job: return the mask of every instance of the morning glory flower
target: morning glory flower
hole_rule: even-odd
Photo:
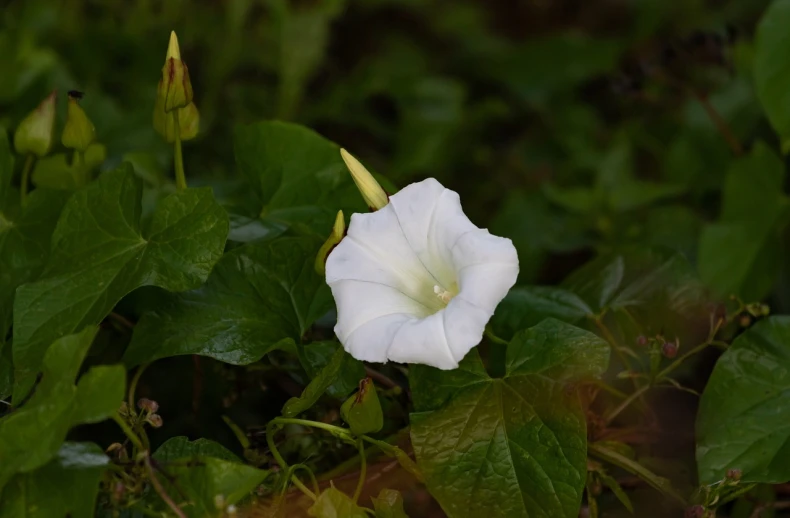
[[[491,235],[487,230],[476,227],[463,213],[458,194],[431,178],[408,186],[390,197],[388,203],[374,213],[352,215],[347,234],[327,257],[326,278],[336,302],[339,317],[334,331],[347,352],[359,360],[374,362],[395,362],[424,364],[447,370],[455,368],[470,349],[480,343],[486,326],[496,307],[516,281],[519,269],[516,250],[509,239]]]

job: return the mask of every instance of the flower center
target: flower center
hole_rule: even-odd
[[[454,292],[449,290],[446,290],[442,287],[436,284],[433,289],[435,295],[441,300],[444,305],[447,305],[451,300],[457,293],[457,291]]]

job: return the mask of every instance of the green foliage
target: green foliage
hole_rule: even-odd
[[[754,68],[754,78],[757,94],[768,118],[781,140],[783,153],[790,151],[790,94],[787,89],[790,84],[790,64],[781,56],[790,49],[790,37],[785,29],[787,23],[790,19],[790,3],[786,0],[775,0],[763,15],[758,27],[755,45]]]
[[[736,339],[730,348],[719,360],[702,397],[697,422],[698,443],[697,456],[700,481],[709,484],[722,480],[730,469],[740,469],[743,482],[779,483],[790,479],[787,444],[790,437],[785,418],[790,410],[790,401],[787,396],[790,388],[790,356],[787,346],[790,336],[790,320],[786,317],[770,317]]]
[[[212,267],[220,258],[228,227],[226,214],[214,200],[210,189],[196,189],[172,194],[163,200],[144,229],[140,219],[142,184],[128,165],[113,172],[104,174],[96,183],[77,193],[66,204],[52,237],[52,254],[40,279],[19,289],[14,304],[14,365],[21,379],[36,374],[43,351],[52,340],[101,321],[121,298],[139,286],[154,285],[172,291],[183,291],[196,287],[206,279]]]
[[[414,392],[424,394],[415,404],[411,433],[419,466],[424,471],[427,485],[450,517],[497,516],[530,516],[538,512],[553,516],[576,516],[586,477],[586,429],[584,415],[578,395],[566,384],[602,374],[608,363],[608,345],[595,335],[556,320],[550,319],[515,336],[508,346],[505,378],[489,378],[476,352],[470,353],[457,371],[444,372],[434,369],[414,368],[410,374]]]
[[[58,452],[70,428],[78,424],[101,421],[112,415],[124,397],[125,371],[121,366],[100,366],[92,368],[75,383],[80,366],[97,332],[96,327],[88,327],[80,333],[66,336],[57,340],[47,349],[42,361],[42,379],[33,396],[18,410],[0,421],[0,455],[4,460],[0,468],[0,487],[4,486],[13,474],[30,472],[48,463]]]
[[[560,2],[524,3],[426,0],[157,2],[24,1],[4,6],[0,20],[0,517],[190,516],[426,517],[665,516],[699,513],[732,518],[779,514],[788,504],[775,485],[789,482],[787,416],[790,289],[786,155],[790,147],[790,0],[606,2],[572,9]],[[496,308],[482,339],[453,371],[417,365],[364,363],[352,357],[334,335],[336,303],[314,263],[340,209],[347,217],[368,211],[340,155],[341,145],[367,164],[388,194],[431,176],[456,192],[473,224],[512,240],[519,257],[519,282]],[[191,104],[166,122],[156,86],[169,33],[175,26],[189,71]],[[40,122],[27,116],[52,91]],[[442,321],[445,333],[462,333],[461,323]],[[459,278],[460,299],[475,303]]]
[[[308,515],[317,518],[368,518],[364,510],[355,504],[353,500],[343,493],[333,487],[331,487],[321,493],[313,505],[308,511]]]
[[[166,297],[155,311],[145,315],[137,327],[125,358],[126,364],[133,365],[163,357],[187,354],[198,354],[235,364],[246,364],[256,361],[269,351],[299,340],[313,322],[332,308],[332,300],[326,285],[313,269],[313,258],[321,243],[317,239],[288,237],[267,242],[251,243],[233,250],[222,257],[206,284],[192,292]]]
[[[16,475],[0,493],[0,518],[47,518],[66,514],[75,518],[93,518],[102,473],[110,460],[99,447],[91,443],[76,443],[64,442],[51,461],[41,467],[29,472]]]

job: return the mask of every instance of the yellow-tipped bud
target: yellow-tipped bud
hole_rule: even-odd
[[[164,109],[164,101],[158,98],[154,107],[153,118],[153,124],[156,131],[165,138],[168,143],[173,143],[175,140],[175,123],[173,113],[178,115],[180,141],[192,140],[198,134],[200,117],[197,107],[192,103],[183,108],[179,108],[174,112],[166,113]]]
[[[326,241],[319,250],[315,260],[315,271],[321,275],[325,275],[325,266],[328,256],[337,244],[342,240],[345,235],[345,223],[343,211],[339,210],[337,215],[331,233]]]
[[[354,157],[344,149],[340,149],[340,154],[351,173],[354,181],[363,198],[372,211],[378,210],[386,206],[389,202],[388,196],[379,184],[367,169]]]
[[[46,155],[52,147],[55,120],[56,96],[56,91],[53,91],[48,97],[43,100],[37,108],[21,121],[14,134],[14,145],[17,152],[21,155],[34,154],[40,158]]]
[[[187,107],[193,100],[193,91],[186,64],[182,61],[177,36],[173,30],[171,34],[164,66],[162,70],[162,78],[159,83],[157,97],[157,102],[161,102],[165,112],[168,113],[176,109]]]
[[[83,152],[85,152],[95,138],[95,128],[83,109],[79,104],[79,100],[83,97],[80,92],[73,91],[68,93],[68,106],[66,123],[63,130],[61,139],[62,143],[65,147]]]

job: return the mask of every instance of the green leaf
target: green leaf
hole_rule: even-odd
[[[697,458],[700,482],[710,484],[723,479],[728,469],[741,469],[743,482],[776,483],[790,481],[790,429],[786,418],[790,410],[790,316],[775,316],[760,322],[738,337],[718,361],[701,399],[697,420]]]
[[[586,419],[577,393],[567,385],[602,373],[607,368],[609,348],[605,342],[591,333],[553,319],[547,319],[531,329],[517,334],[507,347],[506,377],[498,379],[488,377],[476,352],[468,354],[457,372],[425,368],[410,373],[414,394],[433,385],[430,397],[415,399],[416,414],[412,414],[411,434],[418,463],[425,476],[426,484],[450,518],[487,516],[491,518],[540,516],[575,517],[578,511],[586,478]]]
[[[593,314],[593,310],[581,299],[575,294],[565,289],[547,286],[530,286],[513,288],[497,308],[491,324],[497,335],[510,338],[518,331],[535,325],[546,318],[554,318],[569,323],[574,324]]]
[[[191,442],[186,436],[177,436],[169,439],[158,448],[152,456],[156,461],[165,462],[190,457],[211,457],[233,462],[240,462],[239,458],[223,446],[213,441],[203,438]]]
[[[313,505],[308,510],[308,515],[317,518],[368,518],[367,514],[360,507],[356,505],[352,499],[334,487],[330,487],[320,494]]]
[[[236,160],[241,173],[247,178],[262,208],[259,215],[264,219],[273,223],[306,224],[324,239],[330,230],[339,208],[348,214],[368,211],[363,202],[340,155],[338,146],[309,129],[295,124],[279,122],[261,122],[235,128],[234,143]]]
[[[118,408],[123,400],[126,382],[124,369],[119,366],[101,366],[92,368],[74,385],[80,367],[97,331],[96,327],[90,326],[80,333],[59,338],[46,350],[42,365],[42,379],[35,392],[27,403],[17,410],[0,420],[0,457],[3,461],[0,465],[0,488],[4,485],[13,474],[20,472],[29,472],[49,462],[58,451],[70,428],[81,423],[98,422],[111,416]]]
[[[323,279],[313,269],[314,257],[321,243],[317,238],[281,238],[271,241],[250,243],[235,249],[223,256],[205,285],[191,292],[163,297],[163,302],[158,309],[143,316],[136,326],[132,341],[123,359],[129,366],[164,357],[188,354],[208,356],[232,364],[247,364],[256,361],[268,352],[283,345],[284,340],[298,342],[314,321],[333,308],[331,294]]]
[[[663,307],[678,313],[682,313],[700,304],[705,298],[705,290],[687,260],[679,254],[664,249],[625,249],[619,253],[603,255],[581,267],[563,281],[562,288],[574,293],[585,302],[596,314],[606,309],[618,309],[648,305],[653,308]]]
[[[758,143],[751,154],[734,162],[728,173],[722,195],[722,211],[719,221],[704,228],[699,242],[698,267],[702,280],[721,295],[735,294],[749,300],[759,300],[768,294],[776,281],[781,265],[780,233],[786,224],[790,204],[783,192],[784,164],[766,145]]]
[[[51,236],[68,197],[67,193],[48,190],[37,189],[28,196],[26,206],[14,215],[4,213],[2,202],[0,202],[0,343],[1,345],[11,325],[14,296],[17,288],[21,285],[36,279],[43,269],[48,256]]]
[[[382,489],[377,497],[371,497],[376,514],[376,518],[409,518],[405,512],[403,506],[403,499],[401,495],[398,491],[387,489]]]
[[[342,418],[349,426],[352,433],[356,435],[363,435],[373,433],[380,431],[383,426],[383,414],[376,388],[373,382],[370,378],[365,378],[359,382],[359,388],[358,392],[347,399],[341,406],[340,412]]]
[[[13,357],[17,371],[27,375],[35,374],[44,350],[52,340],[102,320],[122,297],[140,286],[154,285],[173,292],[192,289],[203,283],[222,253],[228,229],[227,215],[214,199],[210,188],[190,189],[171,194],[160,203],[145,229],[141,229],[140,219],[142,184],[127,165],[113,172],[103,174],[99,180],[73,195],[66,204],[52,238],[52,253],[41,279],[18,290],[14,308],[14,330]]]
[[[84,153],[84,162],[75,163],[73,158],[71,159],[64,153],[47,156],[38,160],[32,174],[32,181],[39,188],[46,188],[66,190],[75,190],[89,183],[92,170],[99,166],[105,160],[107,152],[104,145],[97,143],[92,143]]]
[[[757,28],[753,70],[757,95],[771,124],[779,136],[785,153],[790,143],[790,63],[784,58],[790,50],[790,37],[786,29],[790,21],[790,0],[775,0],[765,12]]]
[[[166,480],[160,476],[160,481],[169,495],[176,501],[187,515],[192,518],[201,518],[218,515],[217,501],[224,507],[235,504],[250,494],[271,472],[239,463],[212,457],[200,456],[202,457],[187,457],[175,462],[162,464],[172,478]],[[168,509],[160,499],[156,505],[163,510]],[[176,481],[176,486],[170,480]]]
[[[314,342],[298,347],[297,350],[301,364],[311,379],[316,378],[321,370],[326,368],[336,353],[342,347],[337,341],[325,341],[321,342]],[[344,399],[358,387],[358,382],[366,376],[364,364],[346,353],[345,360],[334,380],[325,391],[331,396],[340,399]]]
[[[312,407],[329,387],[335,383],[350,370],[357,366],[358,361],[353,359],[342,347],[338,347],[328,364],[315,375],[299,397],[292,397],[285,404],[282,410],[283,417],[293,417]],[[364,369],[362,369],[362,374],[358,380],[364,376]]]
[[[110,462],[108,458],[97,445],[90,443],[72,443],[66,442],[60,447],[55,458],[51,462],[31,472],[17,475],[0,492],[0,518],[45,518],[67,516],[74,518],[93,518],[103,469]]]

